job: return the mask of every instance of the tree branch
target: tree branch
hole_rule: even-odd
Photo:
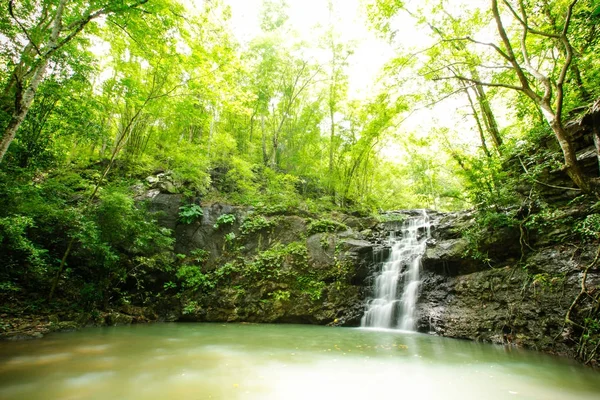
[[[446,77],[441,77],[433,78],[434,81],[441,80],[460,79],[458,80],[469,82],[480,85],[490,87],[498,87],[510,89],[524,92],[525,88],[518,86],[507,84],[499,83],[485,82],[478,80],[462,76],[458,76]]]
[[[500,47],[493,43],[479,41],[467,36],[468,37],[462,38],[458,38],[458,40],[466,40],[476,44],[482,45],[486,46],[491,47],[504,58],[509,61],[513,60],[512,59],[510,55],[502,50]]]
[[[573,58],[573,49],[568,39],[567,35],[571,20],[573,9],[578,1],[579,0],[573,0],[568,7],[564,25],[561,37],[561,40],[565,48],[565,60],[558,79],[556,83],[557,89],[556,114],[558,121],[562,121],[562,116],[564,96],[564,83]]]
[[[35,49],[38,55],[42,55],[39,49],[33,40],[30,36],[27,30],[16,17],[14,14],[13,5],[14,0],[10,0],[8,4],[8,8],[10,16],[12,17],[19,27],[23,32],[31,44]]]

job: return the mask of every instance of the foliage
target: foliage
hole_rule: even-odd
[[[252,215],[246,218],[245,218],[240,227],[240,232],[245,235],[248,235],[277,225],[278,220],[275,218],[268,219],[261,215]]]
[[[302,292],[307,294],[312,301],[317,301],[321,299],[324,290],[326,286],[325,282],[324,282],[313,276],[307,275],[300,275],[297,279],[298,286]]]
[[[0,185],[6,203],[0,218],[0,257],[3,261],[0,280],[22,289],[26,293],[37,293],[29,301],[38,301],[38,296],[47,296],[50,280],[54,277],[68,241],[73,238],[72,252],[60,280],[61,295],[87,310],[98,307],[114,294],[124,295],[134,286],[137,292],[149,283],[149,274],[156,270],[168,271],[172,261],[171,249],[173,241],[168,230],[160,227],[143,204],[135,204],[128,188],[120,182],[109,184],[101,191],[96,202],[87,204],[81,200],[91,185],[84,172],[64,171],[58,170],[32,184],[22,184],[30,179],[29,173],[25,172],[17,180],[3,181]],[[93,178],[95,174],[90,171],[89,176]]]
[[[418,208],[452,210],[476,207],[476,224],[460,232],[469,240],[468,256],[491,263],[490,238],[501,231],[524,236],[550,231],[594,243],[600,235],[600,214],[572,217],[557,210],[541,192],[566,170],[573,175],[574,166],[564,157],[573,138],[557,143],[557,128],[585,110],[600,93],[598,6],[593,2],[576,2],[566,36],[561,38],[568,1],[521,2],[512,12],[507,7],[517,1],[498,2],[507,38],[500,36],[489,3],[466,2],[460,7],[449,7],[441,1],[409,2],[374,0],[368,5],[369,20],[397,51],[366,95],[355,93],[351,66],[355,64],[354,45],[338,32],[336,8],[346,3],[331,1],[329,23],[313,30],[320,43],[302,42],[291,27],[284,2],[266,1],[260,14],[261,30],[246,45],[238,42],[230,24],[231,9],[222,1],[197,2],[195,7],[174,0],[85,2],[76,0],[66,6],[59,43],[52,43],[51,19],[58,16],[59,1],[4,2],[0,7],[0,85],[0,126],[5,133],[17,110],[26,111],[15,137],[0,162],[0,299],[4,311],[17,303],[30,310],[40,310],[54,278],[58,276],[57,307],[95,312],[128,302],[141,306],[175,293],[182,301],[184,314],[195,314],[205,299],[231,290],[238,299],[252,292],[251,301],[292,303],[299,299],[322,304],[346,288],[353,271],[335,244],[335,267],[311,270],[305,242],[243,248],[255,233],[261,238],[291,213],[308,218],[308,234],[322,233],[321,247],[333,246],[332,234],[349,228],[334,219],[337,212],[367,215],[393,209]],[[200,200],[254,206],[254,213],[238,222],[233,214],[220,215],[213,225],[219,246],[174,256],[172,233],[158,225],[156,215],[139,199],[147,194],[154,196],[158,190],[196,201],[179,207],[178,223],[202,228]],[[548,288],[558,278],[539,270],[531,277],[534,287]],[[531,27],[549,34],[525,33],[517,15],[526,15]],[[579,318],[593,336],[597,334],[597,320]],[[406,41],[406,28],[409,35],[426,32],[426,41]],[[538,73],[518,74],[530,59]],[[148,185],[144,178],[161,173],[168,178]],[[404,218],[391,213],[379,217],[382,222]],[[483,33],[495,47],[477,42]],[[562,75],[569,51],[573,47],[572,59]],[[27,105],[21,101],[27,93],[35,95]]]
[[[182,313],[185,315],[192,314],[196,312],[198,310],[199,306],[197,302],[195,301],[190,301],[186,303],[182,309]]]
[[[586,216],[584,220],[578,223],[575,227],[575,231],[579,233],[583,240],[594,241],[600,238],[600,214],[594,213]]]
[[[180,280],[182,287],[196,291],[203,291],[211,289],[214,287],[214,283],[210,280],[209,276],[203,273],[200,268],[196,265],[183,265],[177,270],[176,277]]]
[[[507,229],[514,228],[519,226],[519,222],[516,217],[516,209],[499,211],[491,210],[480,211],[476,216],[474,224],[461,232],[463,237],[467,239],[468,245],[464,255],[482,262],[489,263],[492,261],[488,253],[488,245],[493,234],[497,231],[501,232]]]
[[[215,270],[213,273],[214,278],[218,282],[225,280],[231,280],[231,275],[236,274],[240,272],[239,266],[237,264],[229,262],[231,263],[226,263]]]
[[[271,297],[276,301],[286,301],[290,299],[291,293],[288,291],[287,291],[278,290],[271,293],[270,292],[270,297]]]
[[[179,207],[179,222],[186,224],[191,224],[199,218],[203,216],[203,211],[202,207],[197,204],[190,204]]]
[[[236,236],[234,232],[228,232],[224,237],[226,246],[232,246],[236,238]]]
[[[333,232],[345,230],[349,228],[344,224],[333,220],[327,219],[321,219],[317,220],[312,220],[308,225],[307,230],[310,235],[318,233],[329,232]]]
[[[209,252],[203,249],[198,248],[191,251],[190,254],[191,257],[196,263],[201,264],[205,263],[207,261],[210,254]]]
[[[236,219],[235,215],[231,214],[221,214],[217,219],[214,225],[212,226],[216,229],[219,229],[221,226],[226,225],[232,225],[236,220]]]
[[[0,242],[3,248],[11,249],[11,254],[3,258],[3,269],[7,270],[13,268],[18,268],[20,260],[26,260],[27,269],[27,273],[32,273],[36,275],[43,276],[47,268],[47,250],[39,247],[27,237],[27,229],[34,227],[34,219],[26,216],[0,217]]]

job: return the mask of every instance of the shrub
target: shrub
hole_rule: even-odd
[[[179,268],[176,274],[178,279],[180,279],[182,287],[188,289],[195,291],[202,291],[214,288],[214,284],[209,278],[209,276],[203,273],[198,266],[192,265],[184,265]]]
[[[191,224],[199,218],[203,216],[203,212],[202,207],[196,204],[190,204],[179,207],[179,222],[186,224]]]
[[[588,240],[590,241],[598,239],[600,236],[600,214],[591,214],[587,215],[585,219],[576,225],[575,229],[581,236],[583,240]]]
[[[232,225],[236,220],[236,219],[235,215],[231,214],[221,214],[217,219],[213,227],[216,229],[224,225]]]
[[[278,220],[274,219],[268,220],[264,216],[260,215],[258,216],[253,216],[245,219],[241,225],[240,228],[241,233],[245,235],[260,231],[260,230],[268,228],[276,225]]]
[[[308,224],[307,230],[310,235],[318,233],[333,232],[346,230],[349,228],[344,224],[333,220],[325,219],[318,220],[313,220]]]

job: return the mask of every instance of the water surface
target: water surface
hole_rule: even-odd
[[[583,400],[600,399],[600,374],[568,361],[532,352],[411,333],[375,330],[293,325],[209,324],[157,324],[104,328],[89,328],[78,332],[55,334],[37,341],[10,343],[0,343],[0,399],[62,399],[253,399],[403,399],[494,400],[498,399]]]

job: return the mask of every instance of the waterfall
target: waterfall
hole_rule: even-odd
[[[366,311],[361,321],[361,326],[366,327],[391,328],[406,330],[415,330],[415,311],[420,281],[421,256],[425,253],[427,240],[430,236],[430,229],[431,225],[427,213],[421,209],[421,216],[411,217],[403,223],[400,237],[396,237],[396,232],[390,232],[391,252],[387,261],[381,263],[381,269],[376,278],[374,288],[374,298],[368,302]],[[399,282],[403,283],[399,289]]]

